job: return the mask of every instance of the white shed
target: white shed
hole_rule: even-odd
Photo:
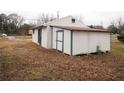
[[[55,49],[62,52],[66,54],[73,55],[85,54],[98,52],[99,51],[105,52],[110,51],[110,32],[106,30],[100,29],[96,29],[90,28],[87,26],[86,26],[72,17],[70,16],[68,17],[67,17],[53,21],[48,23],[34,28],[33,30],[32,41],[36,43],[37,44],[41,45],[43,47],[51,49]]]

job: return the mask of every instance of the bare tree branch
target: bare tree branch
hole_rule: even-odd
[[[37,25],[43,24],[53,20],[57,18],[53,15],[51,14],[47,14],[43,13],[42,14],[41,13],[37,19]]]

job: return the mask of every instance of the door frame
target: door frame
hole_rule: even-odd
[[[57,30],[56,33],[56,50],[61,51],[59,50],[58,49],[58,42],[61,42],[62,44],[62,51],[60,52],[64,52],[64,30]],[[61,32],[62,32],[62,40],[58,40],[58,33]]]
[[[41,46],[42,44],[42,29],[38,29],[38,42]]]

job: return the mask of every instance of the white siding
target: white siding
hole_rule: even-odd
[[[48,29],[44,28],[42,30],[42,39],[41,44],[42,42],[41,46],[45,48],[47,48],[47,30]]]
[[[32,35],[32,42],[36,43],[37,45],[38,43],[38,29],[35,29],[33,34]]]
[[[110,49],[110,33],[102,33],[104,32],[100,33],[101,32],[97,33],[99,32],[96,33],[90,32],[89,37],[89,52],[96,52],[97,49],[95,48],[98,46],[101,48],[99,49],[103,51],[103,52],[111,50]]]
[[[73,36],[73,55],[83,54],[96,52],[97,50],[97,46],[101,47],[100,48],[100,50],[104,51],[102,52],[109,51],[110,51],[110,33],[98,32],[84,32],[74,31]]]
[[[63,25],[72,24],[72,21],[73,17],[72,16],[68,16],[68,17],[58,19],[53,21],[47,24],[51,25],[49,24],[56,25]],[[78,20],[75,20],[75,23],[83,23]]]
[[[73,51],[72,55],[75,55],[85,53],[83,54],[87,53],[88,48],[87,45],[88,42],[87,33],[85,32],[74,31],[73,34],[73,46],[72,53]]]
[[[110,33],[98,32],[85,32],[77,31],[73,31],[73,38],[72,42],[73,46],[72,47],[72,51],[73,55],[83,54],[92,53],[97,51],[97,46],[101,47],[100,48],[103,52],[108,51],[110,51]],[[41,46],[47,48],[51,48],[56,49],[56,31],[60,30],[64,30],[64,48],[63,52],[67,54],[71,55],[71,31],[69,30],[67,30],[59,28],[53,27],[54,28],[49,27],[45,28],[45,26],[42,30],[41,37]],[[34,33],[32,35],[32,41],[36,43],[37,45],[38,43],[38,29],[35,29]],[[61,51],[61,46],[58,46],[58,50],[60,48]],[[59,37],[59,39],[62,39],[62,37]],[[57,44],[60,45],[62,44]],[[62,36],[61,34],[60,36]]]
[[[52,47],[52,29],[53,31],[52,27],[49,27],[48,25],[47,30],[47,48],[51,49]]]
[[[71,31],[69,30],[64,30],[64,53],[69,54],[71,54]]]
[[[41,46],[45,48],[51,48],[51,29],[48,25],[48,27],[43,27],[41,31],[42,31],[41,34]],[[39,45],[38,42],[38,29],[35,29],[33,34],[32,35],[32,42],[33,42]]]

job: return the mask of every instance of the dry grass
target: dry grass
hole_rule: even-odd
[[[76,56],[69,56],[54,50],[50,50],[43,48],[40,47],[30,41],[30,40],[18,38],[19,39],[13,40],[14,41],[4,39],[0,40],[0,80],[124,80],[124,44],[123,44],[119,42],[114,42],[113,45],[112,53],[95,55],[91,55],[87,56],[88,55]]]

